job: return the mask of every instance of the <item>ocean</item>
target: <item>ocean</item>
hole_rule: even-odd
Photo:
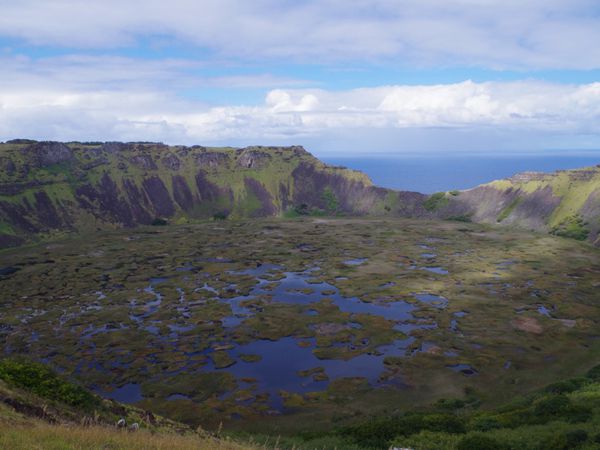
[[[375,185],[388,188],[429,193],[443,191],[467,189],[494,180],[509,177],[520,172],[529,171],[550,172],[561,169],[572,169],[600,164],[600,151],[583,154],[532,154],[518,155],[514,154],[498,155],[465,155],[441,156],[437,155],[405,156],[341,157],[321,157],[323,161],[331,165],[339,165],[362,171],[369,175]]]

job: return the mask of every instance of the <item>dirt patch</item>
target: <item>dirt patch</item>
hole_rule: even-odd
[[[534,334],[542,334],[543,330],[541,325],[537,319],[530,317],[519,317],[514,319],[511,323],[514,328],[518,330]]]

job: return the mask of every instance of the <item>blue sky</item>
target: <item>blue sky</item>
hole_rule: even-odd
[[[171,143],[216,145],[303,144],[319,155],[388,154],[443,152],[576,151],[600,149],[600,2],[589,0],[445,0],[353,0],[256,1],[224,0],[118,1],[88,2],[71,0],[0,2],[0,139],[19,137],[68,140],[155,140]]]

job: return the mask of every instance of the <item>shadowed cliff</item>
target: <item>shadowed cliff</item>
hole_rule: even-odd
[[[449,218],[508,226],[516,226],[537,231],[542,231],[579,240],[587,240],[598,246],[600,245],[600,165],[597,166],[572,170],[562,170],[551,173],[525,172],[506,179],[494,181],[468,190],[434,194],[425,203],[426,208],[441,218]]]
[[[254,217],[282,215],[388,214],[418,216],[427,214],[421,205],[426,196],[418,193],[397,192],[373,186],[369,178],[363,173],[343,168],[327,166],[299,146],[279,147],[219,148],[172,146],[155,143],[68,143],[16,140],[0,145],[0,247],[18,245],[34,236],[41,236],[61,230],[84,231],[110,227],[130,227],[155,223],[181,223],[194,220]]]

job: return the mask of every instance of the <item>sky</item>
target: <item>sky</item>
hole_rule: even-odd
[[[232,145],[303,145],[318,155],[431,154],[435,153],[576,152],[600,149],[600,2],[596,0],[278,0],[104,0],[97,2],[69,0],[0,0],[0,140],[24,137],[38,139],[96,141],[158,141],[171,144]]]

